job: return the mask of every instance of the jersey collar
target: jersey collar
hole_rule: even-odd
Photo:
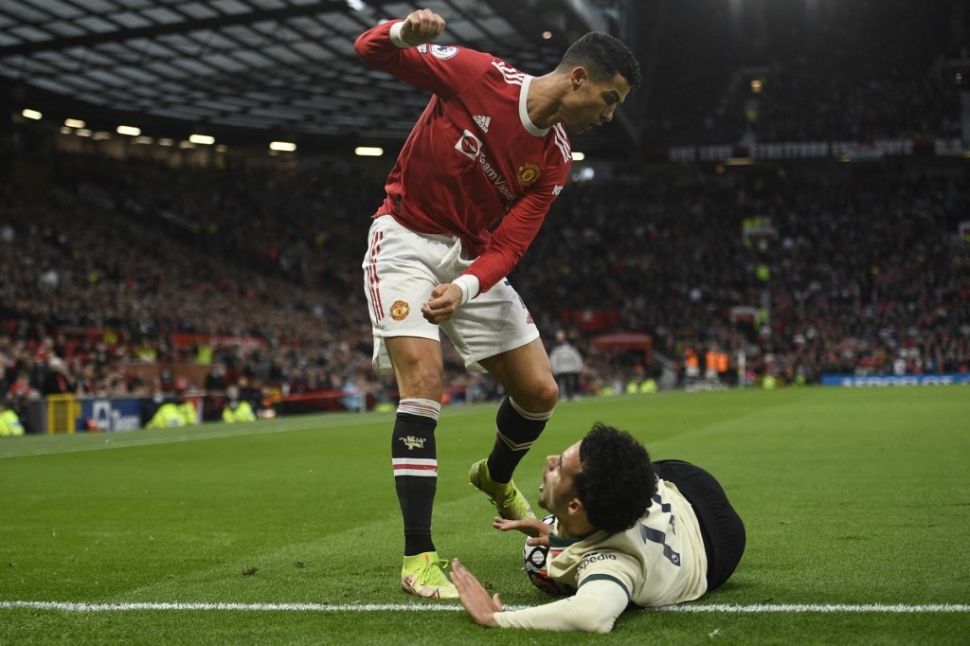
[[[549,548],[555,548],[564,549],[572,545],[581,541],[583,539],[574,539],[562,537],[555,533],[553,533],[548,536],[549,542]]]
[[[527,107],[527,101],[529,90],[533,77],[529,75],[524,75],[519,98],[519,114],[522,125],[529,133],[537,137],[543,137],[548,133],[549,128],[542,129],[534,124],[528,114]]]

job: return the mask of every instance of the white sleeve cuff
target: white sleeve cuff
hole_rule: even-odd
[[[476,276],[469,274],[463,274],[452,282],[459,286],[462,292],[462,297],[461,304],[463,305],[474,298],[479,294],[480,286],[480,281]]]
[[[397,22],[390,28],[389,35],[390,39],[395,46],[403,49],[413,47],[403,39],[400,34],[403,26],[403,22]]]

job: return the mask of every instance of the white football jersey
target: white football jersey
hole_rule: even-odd
[[[601,579],[612,580],[625,589],[630,601],[642,607],[669,605],[697,599],[707,591],[707,558],[697,518],[690,504],[673,483],[658,479],[658,490],[645,515],[629,530],[609,536],[601,531],[571,543],[552,534],[547,569],[550,577],[578,589],[586,582]]]

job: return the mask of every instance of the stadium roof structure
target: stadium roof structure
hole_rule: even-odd
[[[402,140],[427,100],[427,95],[363,64],[351,47],[357,35],[382,19],[403,17],[421,5],[436,10],[449,21],[440,43],[454,42],[492,52],[527,72],[537,74],[550,70],[573,39],[592,29],[609,30],[609,15],[586,0],[428,0],[420,4],[368,0],[19,0],[0,3],[0,75],[10,90],[4,100],[14,106],[31,104],[53,118],[80,118],[98,128],[113,130],[118,123],[132,123],[148,135],[182,137],[193,131],[215,134],[221,141],[287,139],[324,147],[347,138],[361,143]],[[608,150],[637,136],[631,118],[618,114],[618,121],[583,139],[583,148]]]

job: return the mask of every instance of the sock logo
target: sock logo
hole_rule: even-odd
[[[426,438],[420,438],[409,435],[404,437],[399,438],[406,446],[409,450],[413,450],[416,448],[424,448]]]

